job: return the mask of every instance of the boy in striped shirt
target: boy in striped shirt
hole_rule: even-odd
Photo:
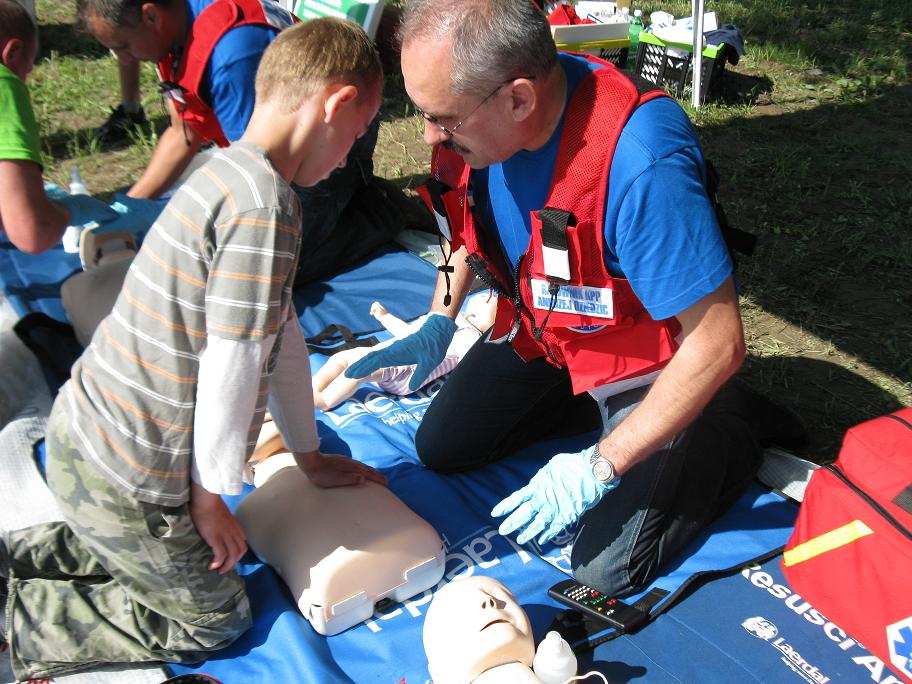
[[[106,662],[172,661],[195,662],[231,642],[251,625],[244,585],[232,568],[246,549],[243,531],[219,495],[241,493],[243,473],[268,405],[286,444],[310,479],[320,486],[353,485],[368,479],[385,483],[381,474],[349,458],[321,454],[316,434],[307,351],[291,298],[301,237],[300,204],[289,183],[312,186],[344,162],[354,140],[365,133],[380,105],[383,75],[375,49],[359,26],[334,19],[318,19],[283,31],[265,52],[256,79],[256,106],[244,137],[218,154],[181,187],[153,227],[131,268],[113,312],[102,322],[55,403],[47,431],[48,481],[66,521],[10,533],[0,546],[0,574],[8,575],[7,625],[14,673],[21,679],[52,677]]]

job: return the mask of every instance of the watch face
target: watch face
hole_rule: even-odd
[[[613,466],[610,462],[603,458],[597,458],[592,464],[592,471],[594,476],[602,483],[607,483],[614,479],[615,475]]]

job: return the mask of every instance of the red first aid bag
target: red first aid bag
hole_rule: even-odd
[[[837,461],[816,471],[809,482],[795,528],[783,555],[783,569],[790,585],[820,611],[887,664],[907,682],[912,682],[912,407],[860,424],[847,432]]]

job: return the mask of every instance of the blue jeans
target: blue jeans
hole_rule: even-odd
[[[666,563],[697,535],[702,528],[724,512],[739,497],[756,473],[763,454],[750,422],[751,413],[741,386],[731,383],[722,388],[694,422],[660,449],[625,473],[619,486],[583,516],[571,557],[572,572],[578,580],[612,595],[621,596],[641,590],[655,578]],[[603,408],[605,434],[614,429],[642,400],[648,388],[641,388],[608,398]]]
[[[701,530],[739,497],[759,467],[761,450],[751,425],[752,411],[740,385],[732,383],[725,385],[693,423],[662,448],[624,474],[621,484],[585,515],[570,558],[575,577],[614,596],[628,594],[650,582],[667,562]],[[416,450],[423,463],[438,472],[451,473],[476,468],[509,456],[529,444],[550,438],[587,432],[602,424],[605,434],[613,429],[640,403],[648,388],[632,389],[603,401],[601,422],[595,400],[587,394],[573,396],[568,372],[539,359],[524,363],[509,345],[478,342],[470,349],[431,403],[416,434]]]
[[[598,408],[589,394],[573,396],[568,371],[554,367],[541,358],[525,363],[508,344],[493,344],[480,341],[473,345],[451,374],[426,411],[416,435],[416,451],[423,464],[438,472],[451,473],[474,469],[510,456],[528,445],[551,438],[579,434],[597,429],[600,422]]]

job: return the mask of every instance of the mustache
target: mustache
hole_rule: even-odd
[[[470,151],[468,149],[457,144],[456,145],[455,141],[451,138],[441,143],[442,148],[464,155]]]

